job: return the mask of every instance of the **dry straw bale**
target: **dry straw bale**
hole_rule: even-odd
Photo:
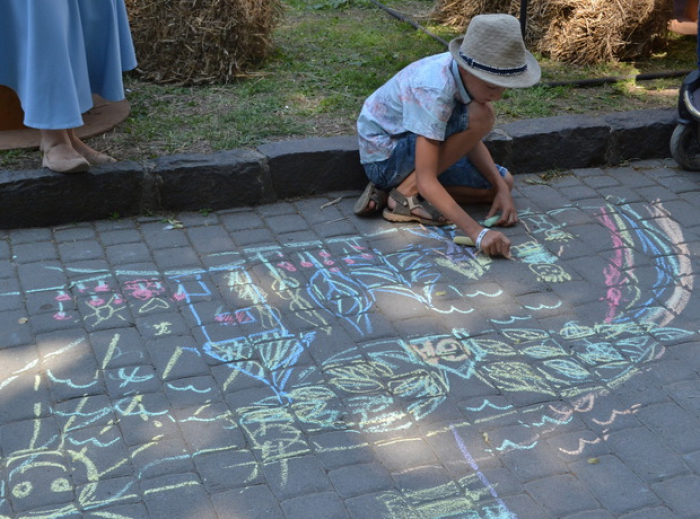
[[[528,0],[526,40],[530,48],[557,61],[580,64],[592,64],[607,61],[642,59],[666,45],[668,31],[667,26],[672,14],[671,3],[666,0]],[[435,18],[440,22],[464,30],[473,16],[484,13],[509,13],[519,17],[522,0],[438,0],[434,13]]]
[[[140,70],[146,79],[162,83],[201,84],[212,83],[225,83],[245,74],[255,64],[266,57],[273,48],[272,33],[282,11],[281,0],[126,0]]]

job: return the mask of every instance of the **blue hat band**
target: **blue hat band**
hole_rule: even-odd
[[[466,64],[473,68],[481,70],[490,73],[498,75],[506,76],[520,74],[528,70],[527,64],[520,67],[512,68],[504,68],[506,69],[492,67],[482,64],[467,56],[460,51],[459,52],[460,57],[464,60]]]

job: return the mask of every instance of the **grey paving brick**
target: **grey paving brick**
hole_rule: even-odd
[[[113,218],[109,219],[99,220],[92,222],[92,226],[98,234],[122,230],[136,229],[141,221],[147,221],[147,217],[138,217],[134,218],[129,218],[117,219]]]
[[[297,498],[282,502],[281,507],[284,512],[286,519],[345,519],[350,517],[343,503],[335,493],[324,493],[302,496]]]
[[[149,512],[149,517],[155,518],[170,519],[174,517],[198,517],[209,519],[216,518],[215,511],[198,476],[194,474],[172,474],[139,482],[143,496],[143,498]]]
[[[346,506],[350,514],[353,519],[364,519],[371,517],[378,519],[420,519],[421,517],[418,512],[412,509],[399,493],[390,491],[371,494],[366,494],[349,499],[345,501]]]
[[[578,461],[569,465],[574,475],[585,484],[606,510],[619,515],[646,507],[657,506],[662,504],[658,498],[645,483],[615,456],[602,456],[597,459],[598,463],[592,464],[585,460]]]
[[[509,514],[514,515],[519,519],[556,519],[537,504],[526,494],[518,494],[511,496],[504,496],[495,502],[483,507],[486,518],[490,512],[498,518],[498,514],[508,517]]]
[[[653,486],[654,491],[658,494],[663,501],[665,505],[673,511],[676,517],[689,519],[697,517],[700,506],[700,476],[693,474],[665,480]]]
[[[14,264],[21,264],[46,261],[54,261],[59,260],[59,256],[58,251],[54,242],[34,242],[36,243],[19,244],[12,246],[12,259]]]
[[[218,517],[236,516],[245,517],[251,519],[285,519],[277,500],[268,487],[264,485],[252,485],[242,489],[235,489],[215,494],[210,498]]]
[[[154,260],[160,269],[167,271],[186,267],[193,268],[201,265],[201,257],[195,250],[189,247],[181,247],[152,249],[152,253]]]
[[[688,411],[692,413],[697,417],[700,417],[700,402],[698,402],[698,397],[700,397],[700,381],[689,379],[666,387],[666,390],[673,399],[681,406]],[[684,367],[688,367],[688,364],[682,363]]]
[[[135,321],[138,329],[143,339],[148,340],[156,340],[171,336],[182,336],[189,335],[190,329],[183,317],[179,313],[173,312],[163,304],[163,306],[157,307],[153,306],[156,313],[150,313],[145,317],[137,317]]]
[[[74,485],[93,485],[98,491],[103,492],[103,484],[110,489],[119,488],[120,493],[134,486],[133,467],[129,460],[129,454],[117,426],[109,427],[89,427],[75,430],[68,433],[65,437],[65,445],[73,447],[88,444],[92,442],[100,442],[100,448],[90,455],[89,459],[78,455],[73,451],[68,458],[71,471],[71,480]],[[96,472],[102,475],[98,484],[96,484],[95,477]],[[139,497],[133,496],[129,501],[138,501]],[[114,493],[119,496],[119,491]],[[120,479],[118,483],[114,480]],[[89,487],[85,490],[90,491]]]
[[[228,232],[219,226],[202,226],[193,228],[186,228],[187,235],[195,250],[202,255],[231,251],[235,248],[234,244]]]
[[[621,516],[621,519],[675,519],[677,516],[672,511],[665,507],[652,507],[654,508],[649,508]]]
[[[104,256],[104,252],[101,244],[96,238],[87,240],[64,242],[60,242],[58,245],[58,251],[60,255],[61,261],[65,262],[84,261],[100,258]]]
[[[166,439],[130,448],[129,460],[138,479],[143,480],[160,477],[161,476],[194,472],[194,464],[192,458],[184,441],[180,439]]]
[[[252,229],[264,227],[265,223],[259,215],[248,209],[237,209],[229,211],[221,211],[219,217],[224,227],[230,231],[234,231],[246,229]]]
[[[375,445],[374,450],[379,461],[391,472],[398,472],[410,468],[427,465],[435,465],[438,460],[428,443],[421,438],[411,438],[406,436],[398,440]]]
[[[10,241],[13,245],[27,243],[31,243],[39,241],[50,241],[55,236],[51,228],[30,228],[28,229],[18,229],[7,231],[9,235]]]
[[[2,379],[6,381],[2,389],[2,397],[6,404],[0,407],[0,424],[4,424],[41,417],[51,412],[53,402],[45,380],[37,379],[37,374],[34,370],[18,375],[8,369],[23,357],[26,352],[22,346],[1,352],[3,359],[6,363],[2,366],[2,370],[14,374]],[[21,371],[32,365],[31,361],[21,367]],[[37,355],[36,350],[30,353]],[[16,355],[21,351],[23,355]]]
[[[584,430],[555,435],[545,440],[547,444],[553,449],[556,454],[567,462],[579,459],[589,459],[608,454],[610,453],[610,448],[602,437],[608,434],[599,435],[589,430]]]
[[[10,348],[33,343],[31,324],[25,311],[21,310],[0,312],[0,329],[3,330],[0,340],[0,349]]]
[[[223,397],[218,385],[211,376],[202,376],[198,377],[192,377],[173,380],[164,384],[164,389],[169,401],[173,407],[178,409],[186,407],[203,406],[223,401]]]
[[[104,393],[104,382],[98,368],[96,360],[88,342],[86,334],[80,330],[66,330],[37,336],[37,344],[42,360],[42,366],[46,373],[49,383],[50,390],[55,401],[60,401],[92,395],[98,395]],[[66,357],[70,357],[70,361],[66,362]]]
[[[47,416],[22,420],[17,420],[7,424],[0,426],[0,452],[2,452],[3,457],[9,459],[16,455],[20,455],[27,454],[27,450],[30,448],[33,437],[37,445],[41,445],[46,450],[57,450],[60,446],[60,426],[54,417]]]
[[[60,425],[61,429],[64,433],[86,428],[91,427],[112,427],[117,421],[114,407],[109,399],[103,395],[95,395],[57,403],[53,407],[53,411]]]
[[[144,238],[137,229],[129,228],[124,229],[102,230],[99,234],[99,239],[104,246],[123,245],[131,243],[141,242]]]
[[[76,324],[80,324],[80,313],[76,310],[61,310],[55,313],[46,313],[32,316],[28,319],[33,331],[36,335],[41,335],[59,330],[66,330],[75,328]]]
[[[613,519],[616,517],[607,511],[603,510],[597,510],[595,511],[586,511],[575,514],[571,516],[567,516],[566,519]]]
[[[148,353],[143,341],[135,328],[124,328],[126,329],[97,331],[89,334],[89,338],[100,369],[111,368],[119,368],[129,366],[139,366],[149,361]]]
[[[129,243],[125,244],[105,246],[104,253],[109,263],[115,266],[122,266],[152,261],[150,251],[143,243]]]
[[[152,366],[148,365],[133,365],[131,366],[104,370],[103,375],[105,385],[108,393],[111,398],[118,399],[132,395],[155,392],[161,390],[162,384],[160,379]]]
[[[63,265],[58,262],[48,261],[50,262],[42,262],[20,265],[17,268],[17,275],[23,290],[29,292],[36,290],[59,289],[67,288],[67,278],[63,270]]]
[[[365,464],[374,460],[373,454],[366,440],[359,432],[352,430],[345,431],[332,431],[314,435],[311,437],[310,441],[314,449],[316,456],[327,470],[331,470],[348,465]]]
[[[336,491],[341,498],[353,497],[358,495],[388,490],[393,488],[393,482],[389,474],[385,468],[378,463],[366,463],[368,464],[352,465],[338,468],[329,472],[328,475]]]
[[[196,406],[178,410],[174,413],[183,436],[192,452],[196,455],[212,451],[236,448],[241,449],[247,445],[241,428],[237,426],[232,412],[224,403],[214,403],[203,406]]]
[[[9,242],[9,238],[4,234],[0,234],[0,260],[5,261],[9,261],[11,258],[11,251]],[[4,277],[10,274],[9,269],[3,269],[3,277]]]
[[[151,442],[179,438],[181,434],[174,420],[170,419],[168,402],[162,393],[150,393],[149,394],[129,396],[115,402],[114,407],[125,443],[130,446],[153,444]]]
[[[275,242],[276,239],[274,234],[267,228],[259,228],[257,229],[245,229],[232,232],[231,235],[236,245],[246,247],[244,246],[261,245],[268,245]]]
[[[204,484],[209,492],[214,494],[235,488],[248,487],[263,484],[264,480],[261,468],[250,450],[225,449],[194,456],[195,464]]]
[[[587,200],[592,198],[599,197],[598,192],[593,188],[589,186],[576,185],[574,186],[558,187],[559,192],[568,199],[572,201]]]
[[[573,476],[569,474],[564,474],[536,480],[526,484],[525,488],[535,501],[554,517],[564,517],[579,512],[599,509],[600,505],[590,492],[586,489],[584,485]]]
[[[300,456],[287,459],[277,462],[264,463],[263,468],[263,473],[273,493],[281,500],[291,499],[302,495],[320,493],[331,491],[333,487],[327,474],[320,462],[314,456]]]
[[[500,461],[494,456],[491,447],[485,440],[485,436],[479,431],[465,424],[432,424],[426,435],[426,440],[442,464],[453,474],[459,477],[474,474],[474,465],[483,469],[501,465]]]
[[[150,222],[140,225],[140,231],[143,236],[143,242],[153,251],[166,248],[168,249],[191,246],[184,229],[168,229],[168,222],[158,221],[156,222]]]
[[[559,457],[546,448],[545,444],[534,439],[523,445],[525,450],[521,450],[517,447],[518,442],[512,450],[505,450],[508,445],[507,443],[493,444],[498,449],[504,449],[504,451],[501,456],[507,466],[524,482],[529,482],[533,480],[554,475],[560,475],[568,472],[568,468]]]
[[[688,473],[688,468],[679,457],[675,456],[673,452],[661,442],[657,436],[644,427],[637,429],[628,429],[611,434],[607,439],[607,444],[612,452],[647,482],[657,482]]]
[[[91,222],[84,222],[54,229],[53,236],[57,239],[55,240],[68,242],[73,241],[78,241],[94,239],[96,236],[96,231]]]
[[[646,408],[656,405],[671,404],[671,399],[663,390],[663,385],[653,376],[647,370],[636,372],[636,376],[632,378],[624,384],[620,385],[615,391],[615,395],[628,409],[635,410],[641,408]]]
[[[173,335],[148,341],[147,346],[150,357],[160,376],[163,380],[172,380],[210,374],[207,363],[202,357],[197,344],[191,336],[179,336]]]
[[[700,437],[697,433],[700,426],[700,421],[692,414],[679,407],[677,404],[659,404],[643,407],[638,414],[639,418],[649,427],[671,448],[680,453],[685,454],[700,450]]]
[[[511,471],[504,467],[498,466],[494,467],[478,467],[478,470],[459,479],[458,483],[464,489],[465,497],[476,503],[491,499],[498,496],[504,496],[522,494],[525,490],[524,485],[517,476]]]
[[[148,517],[148,512],[144,504],[139,503],[130,504],[113,506],[108,506],[102,507],[98,510],[84,512],[84,519],[98,519],[103,518],[107,514],[112,514],[117,517],[121,516],[126,517]],[[126,494],[130,497],[135,494]],[[109,499],[105,499],[104,502],[109,501]]]

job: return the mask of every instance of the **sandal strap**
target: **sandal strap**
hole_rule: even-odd
[[[407,197],[394,188],[390,191],[390,195],[397,203],[396,207],[394,210],[395,213],[403,215],[413,215],[412,211],[417,208],[420,208],[427,212],[433,220],[439,220],[443,217],[439,211],[431,204],[426,200],[420,201],[417,195],[409,196]],[[396,208],[400,208],[398,212]]]

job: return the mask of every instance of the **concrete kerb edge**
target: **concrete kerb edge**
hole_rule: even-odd
[[[150,211],[217,210],[250,206],[344,190],[361,189],[366,181],[359,159],[356,135],[338,137],[302,139],[265,144],[254,150],[234,150],[203,154],[186,154],[169,156],[141,163],[127,161],[97,168],[84,175],[59,175],[47,170],[0,171],[0,228],[23,228],[137,215]],[[620,113],[604,116],[571,115],[520,121],[499,126],[485,140],[496,161],[516,174],[600,166],[613,166],[628,160],[670,157],[669,141],[677,122],[675,109],[656,109]]]

